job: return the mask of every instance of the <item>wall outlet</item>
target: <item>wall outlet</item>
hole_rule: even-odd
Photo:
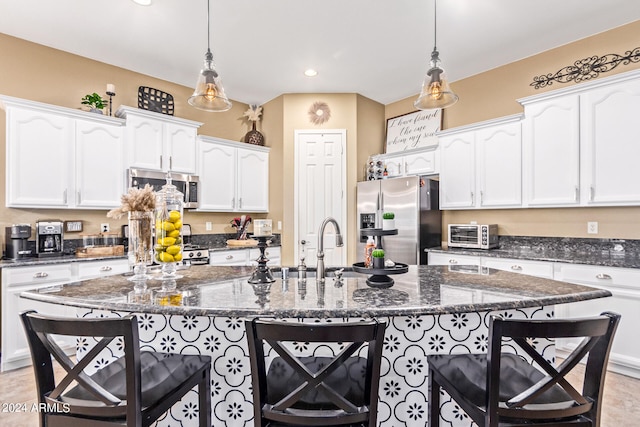
[[[282,229],[282,221],[278,221],[277,223],[277,227],[278,231],[281,231]]]
[[[104,233],[108,233],[110,230],[110,224],[106,223],[102,223],[104,224],[101,224],[101,232]]]
[[[206,231],[211,231],[212,229],[212,222],[207,222],[206,221],[205,226]]]
[[[598,234],[598,222],[588,222],[587,225],[587,233],[590,234]]]

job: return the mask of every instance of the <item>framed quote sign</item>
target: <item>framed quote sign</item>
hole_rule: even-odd
[[[386,138],[385,153],[391,153],[437,145],[438,141],[436,134],[441,128],[442,116],[442,109],[436,109],[434,110],[423,110],[391,118],[387,120]]]

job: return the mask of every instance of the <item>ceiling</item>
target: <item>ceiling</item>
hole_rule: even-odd
[[[211,48],[228,96],[234,100],[252,104],[262,104],[284,93],[358,93],[385,105],[418,93],[434,42],[433,19],[433,0],[211,0]],[[140,6],[129,0],[0,0],[0,32],[190,87],[194,87],[207,47],[207,0],[154,0],[151,6]],[[573,41],[640,19],[640,8],[635,0],[439,0],[437,41],[443,65],[451,81],[456,81]],[[320,73],[314,78],[304,77],[303,71],[311,66]],[[568,63],[582,58],[566,58]],[[622,52],[593,52],[599,54]]]

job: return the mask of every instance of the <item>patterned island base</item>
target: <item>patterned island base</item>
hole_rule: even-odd
[[[475,353],[486,352],[489,315],[496,314],[504,317],[540,319],[553,317],[553,306],[507,310],[434,315],[397,316],[377,319],[388,323],[383,354],[378,422],[381,427],[425,427],[427,420],[427,373],[426,354]],[[171,315],[140,313],[138,319],[142,350],[212,355],[214,361],[211,374],[212,382],[212,424],[217,427],[253,427],[253,413],[250,366],[244,328],[244,318],[232,317]],[[194,389],[188,396],[176,405],[158,422],[157,426],[197,426],[197,393]],[[441,397],[441,426],[471,426],[472,422],[460,408],[446,396]],[[114,311],[79,309],[79,317],[113,317],[128,314]],[[543,349],[548,360],[555,361],[555,346],[549,341],[535,343]],[[118,356],[118,349],[114,348],[100,356],[96,368]],[[81,340],[78,344],[78,358],[82,357],[90,347],[90,343]],[[357,317],[346,319],[305,319],[305,321],[328,322],[358,321]],[[299,349],[308,354],[309,349],[301,342]]]

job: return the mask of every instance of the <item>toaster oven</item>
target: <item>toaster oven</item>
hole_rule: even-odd
[[[448,224],[448,246],[451,247],[480,249],[491,249],[499,246],[498,233],[498,225],[494,224],[487,224],[483,225],[475,224]]]

